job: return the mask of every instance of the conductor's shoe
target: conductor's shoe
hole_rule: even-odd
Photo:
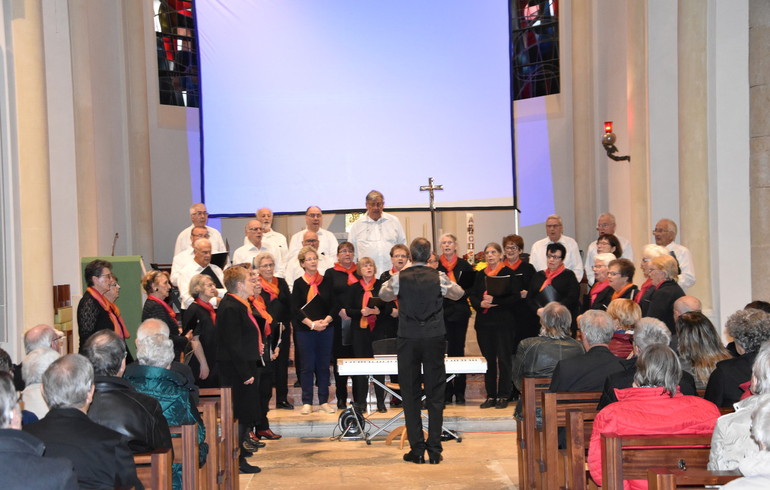
[[[438,464],[443,460],[443,456],[439,453],[440,454],[434,454],[429,452],[429,464]]]
[[[423,464],[425,463],[424,456],[422,455],[417,455],[409,451],[403,455],[403,460],[407,462],[411,462],[417,464]]]
[[[249,464],[245,458],[239,458],[239,469],[240,473],[247,474],[255,474],[261,472],[261,468],[255,465]]]
[[[481,409],[485,409],[494,407],[496,404],[497,400],[494,398],[487,398],[480,406]]]

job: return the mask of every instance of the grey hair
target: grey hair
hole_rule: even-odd
[[[547,222],[549,219],[553,219],[558,220],[559,224],[563,226],[563,221],[560,215],[554,214],[552,214],[548,216],[545,221]]]
[[[634,344],[641,353],[648,347],[655,344],[659,344],[668,345],[671,340],[671,333],[666,325],[659,319],[648,317],[644,317],[639,320],[634,328]]]
[[[382,193],[376,190],[371,190],[366,196],[365,200],[368,202],[374,201],[378,198],[382,199],[384,202],[384,197]]]
[[[154,335],[162,335],[166,337],[170,335],[169,329],[167,324],[161,320],[154,318],[149,318],[141,323],[137,330],[136,337],[137,345],[144,338]]]
[[[563,305],[557,302],[549,302],[543,309],[540,317],[541,325],[540,336],[558,339],[564,338],[570,336],[570,331],[572,316],[568,309]]]
[[[606,266],[608,266],[611,261],[616,260],[616,259],[615,255],[611,253],[600,253],[595,255],[595,260],[599,260],[601,262]]]
[[[258,253],[252,260],[252,268],[258,268],[263,260],[268,259],[273,260],[275,265],[275,259],[270,252],[263,251]]]
[[[604,311],[598,310],[588,310],[578,318],[578,322],[583,336],[590,345],[605,344],[609,343],[614,333],[615,327],[612,317]]]
[[[93,365],[81,354],[68,354],[54,361],[45,372],[42,379],[43,389],[43,397],[50,409],[61,408],[75,408],[80,409],[84,407],[87,401],[90,390],[93,385],[94,375]]]
[[[752,372],[754,379],[751,386],[751,390],[755,395],[764,394],[770,394],[770,341],[766,341],[762,345],[753,363]]]
[[[671,348],[666,345],[660,344],[653,344],[642,351],[636,362],[637,371],[634,377],[634,382],[637,387],[662,387],[672,398],[676,393],[677,387],[681,378],[682,372],[681,365],[677,355]]]
[[[600,219],[604,217],[609,218],[612,223],[615,224],[616,224],[616,220],[615,216],[612,213],[606,212],[599,215],[598,219]]]
[[[157,367],[162,368],[166,368],[170,365],[174,358],[173,342],[169,338],[162,335],[153,335],[140,340],[137,345],[137,359],[140,365]]]
[[[60,353],[48,347],[38,348],[33,350],[25,356],[22,362],[22,377],[25,383],[29,385],[42,382],[43,374],[54,361],[61,357]]]
[[[197,299],[204,288],[204,283],[205,279],[210,279],[209,275],[199,274],[195,274],[191,279],[189,285],[189,292],[190,296]]]
[[[13,416],[14,410],[17,404],[18,399],[14,384],[12,375],[7,372],[0,372],[0,428],[6,428],[10,427]]]
[[[770,314],[760,310],[754,309],[748,309],[746,310],[739,310],[728,317],[725,327],[730,336],[734,338],[735,342],[741,346],[746,353],[756,352],[762,343],[770,338]]]
[[[751,417],[751,437],[766,450],[770,450],[770,394],[757,395],[760,399],[755,407]]]
[[[454,234],[450,233],[443,233],[439,238],[439,243],[445,238],[449,238],[454,242],[456,243],[457,242],[457,238]]]
[[[669,253],[666,248],[653,243],[654,244],[648,244],[643,247],[643,256],[648,256],[652,258],[659,256],[666,255]]]
[[[27,354],[36,349],[41,348],[50,348],[53,341],[57,339],[59,335],[53,327],[42,324],[34,327],[27,331],[24,335],[24,343],[25,353]]]
[[[111,330],[100,330],[90,336],[82,348],[81,353],[91,362],[94,367],[95,375],[102,376],[116,376],[120,370],[123,361],[126,357],[126,348],[125,341],[117,334]]]

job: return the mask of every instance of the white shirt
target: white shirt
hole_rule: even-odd
[[[262,242],[263,246],[272,246],[274,251],[276,267],[285,262],[288,255],[288,248],[287,241],[284,235],[271,229],[271,231],[263,233]],[[244,239],[244,245],[248,245],[249,243],[247,236]]]
[[[273,255],[274,262],[278,263],[278,258],[277,249],[271,244],[266,244],[264,240],[261,243],[261,248],[257,248],[254,244],[247,239],[247,243],[240,247],[234,252],[232,264],[251,263],[255,256],[262,252],[268,252]]]
[[[695,284],[696,280],[694,265],[692,259],[691,253],[687,247],[671,241],[665,248],[673,252],[681,270],[677,281],[681,288],[686,291],[690,287]]]
[[[574,239],[562,234],[560,238],[557,242],[562,244],[566,249],[566,255],[564,259],[564,264],[566,268],[572,270],[575,274],[579,283],[581,281],[584,273],[582,261],[578,245]],[[531,248],[529,261],[536,271],[544,270],[547,266],[546,248],[548,244],[553,243],[547,236],[533,244]]]
[[[375,222],[366,214],[362,215],[351,227],[347,240],[354,245],[356,260],[362,257],[369,257],[374,260],[378,272],[389,270],[392,266],[390,255],[390,250],[395,244],[406,244],[406,236],[398,218],[388,213],[383,212],[381,218]]]
[[[304,270],[300,264],[296,253],[285,265],[284,270],[284,277],[289,287],[290,291],[293,290],[293,285],[296,280],[304,274]],[[335,259],[319,254],[318,269],[319,274],[323,275],[326,270],[334,267]]]
[[[338,241],[335,235],[327,230],[320,227],[317,233],[319,241],[318,253],[319,253],[331,258],[336,258],[337,252]],[[301,248],[304,235],[308,229],[306,228],[292,235],[289,244],[289,255],[296,255]]]
[[[178,280],[181,270],[190,264],[194,262],[194,248],[189,248],[175,255],[173,259],[170,277],[170,281],[174,286],[178,286]]]
[[[594,281],[594,273],[592,268],[594,264],[594,260],[597,253],[597,247],[596,240],[593,240],[589,245],[587,249],[585,264],[585,271],[589,286],[592,285]],[[633,250],[630,241],[618,235],[615,235],[619,241],[624,254],[620,256],[633,262]]]
[[[204,270],[198,263],[193,261],[180,271],[178,278],[179,283],[180,299],[183,308],[185,309],[189,307],[193,300],[189,292],[189,287],[192,277]],[[222,270],[217,266],[213,264],[208,265],[222,284],[224,286],[224,279]],[[223,288],[217,288],[218,296],[223,297],[227,290]]]
[[[178,236],[175,245],[174,256],[187,249],[192,248],[191,237],[191,233],[194,225],[190,225],[190,226],[181,231]],[[212,248],[212,253],[216,253],[227,252],[227,250],[221,235],[218,230],[209,226],[206,226],[209,234],[209,238]]]

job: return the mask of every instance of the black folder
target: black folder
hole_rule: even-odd
[[[211,259],[211,264],[217,265],[220,269],[224,269],[228,259],[228,252],[223,252],[217,253],[212,254]]]
[[[307,318],[313,321],[325,318],[328,314],[329,309],[320,295],[316,295],[316,296],[300,308]]]
[[[212,280],[214,284],[217,289],[221,289],[225,287],[223,285],[217,276],[209,266],[206,267],[199,273],[209,276]]]
[[[457,284],[465,290],[471,289],[474,284],[477,271],[473,270],[469,270],[467,271],[460,271],[456,278]]]
[[[560,299],[559,295],[555,288],[550,284],[537,293],[536,300],[537,306],[543,307],[551,302],[558,302]]]
[[[370,308],[378,308],[382,309],[382,308],[386,303],[385,301],[378,297],[374,296],[367,301],[367,307]]]
[[[510,294],[512,289],[511,282],[511,276],[508,275],[504,276],[485,276],[485,286],[487,293],[492,296],[501,296]]]

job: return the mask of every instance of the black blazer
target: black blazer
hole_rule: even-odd
[[[257,368],[262,365],[263,357],[259,350],[259,332],[249,317],[249,308],[228,292],[220,302],[217,313],[216,329],[218,334],[217,341],[217,360],[221,362],[230,362],[237,374],[238,380],[227,380],[234,383],[237,381],[242,382],[258,375]],[[261,331],[264,331],[265,320],[258,316],[255,316]]]
[[[610,352],[606,346],[598,345],[592,347],[583,355],[559,361],[554,371],[549,391],[554,392],[597,392],[601,391],[607,376],[625,370],[620,358]]]
[[[606,378],[602,391],[603,393],[598,405],[596,409],[600,410],[608,405],[617,401],[615,389],[631,388],[636,371],[636,357],[633,358],[626,360],[621,360],[624,369],[611,375]],[[686,371],[682,371],[682,375],[679,382],[679,389],[682,394],[687,395],[697,396],[697,392],[694,379],[692,375]]]
[[[43,419],[30,425],[24,426],[23,430],[43,441],[46,447],[46,457],[66,458],[74,464],[80,488],[98,488],[131,487],[144,488],[137,477],[133,456],[128,445],[128,438],[115,431],[90,420],[86,414],[75,408],[59,408],[50,410]]]
[[[469,294],[469,298],[473,307],[477,311],[475,323],[476,327],[482,326],[493,327],[499,327],[513,329],[516,321],[514,312],[515,304],[522,302],[521,293],[521,284],[515,278],[515,273],[507,267],[503,267],[497,274],[497,276],[510,276],[509,287],[508,292],[503,295],[493,297],[493,303],[499,305],[489,309],[485,314],[484,309],[481,305],[486,288],[485,281],[486,275],[482,270],[476,274],[474,285]]]
[[[65,458],[43,457],[45,447],[42,441],[32,435],[20,430],[12,429],[0,429],[0,475],[4,475],[2,485],[5,490],[26,490],[38,488],[53,490],[75,490],[79,489],[76,475],[71,461]]]
[[[568,309],[572,314],[574,323],[579,303],[579,284],[573,271],[566,269],[552,280],[551,284],[556,291],[559,297],[558,301]],[[544,271],[537,271],[533,277],[529,287],[527,301],[531,309],[534,311],[545,305],[538,303],[538,294],[542,285],[546,279]]]
[[[293,328],[297,329],[309,331],[309,327],[301,321],[307,317],[301,309],[307,302],[307,294],[309,290],[309,286],[302,277],[296,279],[293,286],[291,299]],[[333,309],[336,305],[333,296],[333,289],[331,281],[323,279],[318,287],[320,296],[326,306],[326,311],[327,315],[334,317]],[[319,320],[320,318],[311,320]]]
[[[278,295],[274,300],[270,301],[270,294],[263,289],[260,294],[264,301],[268,312],[271,316],[273,320],[271,327],[272,332],[270,338],[271,349],[274,349],[278,342],[280,333],[280,327],[277,323],[282,323],[284,327],[284,338],[288,339],[287,335],[290,335],[291,309],[291,294],[287,282],[282,278],[276,278],[278,281]],[[283,344],[282,348],[289,348],[289,344]]]
[[[676,300],[685,295],[681,287],[673,280],[666,280],[655,289],[651,287],[652,293],[643,297],[640,306],[642,309],[642,316],[657,318],[665,323],[672,334],[676,334],[675,325],[673,315],[673,305]]]
[[[735,358],[729,359],[718,362],[708,381],[704,397],[719,407],[732,407],[735,402],[739,401],[743,393],[739,386],[740,385],[751,379],[753,365],[757,352],[747,353]]]

